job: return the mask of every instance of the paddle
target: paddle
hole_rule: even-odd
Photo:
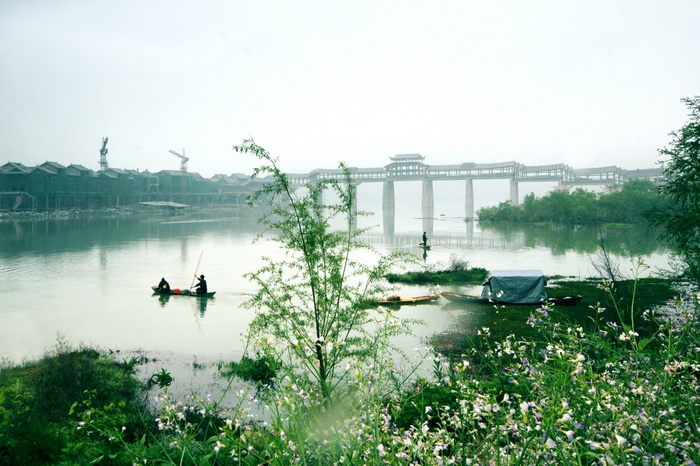
[[[194,286],[194,281],[197,276],[198,269],[200,264],[203,253],[203,251],[201,251],[197,265],[193,279],[191,283],[190,289],[192,289]]]

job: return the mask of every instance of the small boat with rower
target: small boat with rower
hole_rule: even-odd
[[[203,294],[198,294],[187,289],[179,289],[177,288],[166,291],[161,290],[158,286],[151,286],[154,295],[173,296],[185,296],[199,298],[213,298],[216,292],[214,291]]]

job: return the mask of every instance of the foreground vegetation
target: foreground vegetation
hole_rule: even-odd
[[[318,389],[325,403],[330,407],[336,403],[336,388],[345,383],[350,374],[346,361],[354,359],[362,362],[378,357],[380,338],[409,331],[407,326],[374,326],[365,305],[386,293],[386,284],[382,277],[393,267],[416,260],[406,252],[396,251],[383,255],[359,239],[366,229],[357,228],[357,217],[364,214],[356,210],[356,193],[349,169],[340,163],[340,179],[330,178],[307,183],[304,189],[296,189],[286,174],[280,170],[277,160],[250,138],[233,148],[236,153],[255,156],[262,165],[254,170],[254,177],[266,177],[268,181],[248,200],[251,205],[267,202],[272,206],[271,212],[259,220],[266,230],[258,239],[267,237],[284,251],[284,258],[277,260],[263,256],[264,267],[244,275],[256,285],[257,290],[244,305],[256,311],[247,336],[246,346],[256,357],[270,359],[280,366],[279,370],[290,375],[301,385],[308,384]],[[337,199],[334,203],[323,203],[328,194]],[[364,253],[365,260],[357,261],[358,252]],[[331,223],[338,222],[340,227],[331,228]]]
[[[612,306],[592,305],[590,326],[575,324],[555,307],[532,308],[522,325],[534,330],[531,337],[496,337],[489,328],[478,328],[460,354],[445,355],[425,349],[420,356],[432,361],[433,371],[429,377],[407,379],[415,368],[398,366],[390,355],[388,341],[379,341],[381,356],[368,363],[348,362],[351,377],[335,392],[339,402],[330,408],[319,389],[292,374],[279,373],[271,382],[236,394],[237,403],[226,405],[207,396],[175,400],[168,396],[166,371],[149,379],[158,394],[145,397],[148,382],[137,382],[134,371],[138,361],[118,361],[114,354],[101,355],[90,349],[61,346],[41,361],[3,369],[0,373],[0,464],[524,464],[547,463],[572,464],[694,464],[700,460],[700,328],[698,318],[700,294],[686,294],[670,302],[662,311],[652,312],[629,301],[623,306],[609,282],[600,283],[600,292],[607,295]],[[375,315],[378,327],[402,325],[399,313],[382,310]],[[645,294],[641,280],[633,280],[624,299]]]

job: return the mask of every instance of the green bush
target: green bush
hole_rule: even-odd
[[[42,360],[19,367],[4,369],[0,374],[0,464],[25,465],[57,463],[69,451],[79,448],[73,441],[77,424],[75,417],[75,408],[89,399],[92,407],[119,406],[123,426],[129,426],[133,438],[139,435],[136,431],[143,431],[144,408],[140,397],[142,385],[133,377],[133,366],[117,363],[110,358],[102,357],[98,351],[90,348],[71,349],[65,342],[59,342],[55,350],[45,356]],[[84,451],[85,440],[77,443],[84,446],[79,450]]]
[[[459,405],[459,393],[449,386],[445,385],[439,385],[422,379],[417,381],[412,389],[402,393],[400,405],[396,408],[395,417],[395,423],[397,428],[402,429],[409,429],[411,426],[420,425],[425,422],[429,426],[433,428],[437,427],[437,419],[433,413],[439,413],[442,408],[448,406],[453,410]]]
[[[475,267],[467,270],[463,269],[459,270],[448,270],[429,272],[431,271],[408,272],[399,274],[395,273],[386,274],[385,278],[391,283],[399,282],[403,283],[420,285],[429,284],[443,285],[450,284],[457,284],[461,285],[468,284],[481,284],[488,272],[485,268]]]
[[[240,362],[229,362],[226,366],[221,369],[222,375],[228,377],[235,376],[247,381],[251,381],[260,384],[271,385],[280,368],[280,364],[271,357],[263,355],[257,355],[254,359],[246,355],[242,355]]]

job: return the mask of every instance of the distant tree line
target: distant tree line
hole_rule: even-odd
[[[650,211],[663,209],[668,201],[661,196],[656,185],[652,181],[641,179],[633,179],[621,186],[599,193],[578,188],[572,191],[555,190],[540,198],[535,197],[533,193],[527,194],[520,205],[515,205],[509,201],[500,203],[498,206],[481,208],[477,213],[480,223],[535,223],[546,222],[551,223],[585,225],[601,223],[647,223],[645,216]]]

